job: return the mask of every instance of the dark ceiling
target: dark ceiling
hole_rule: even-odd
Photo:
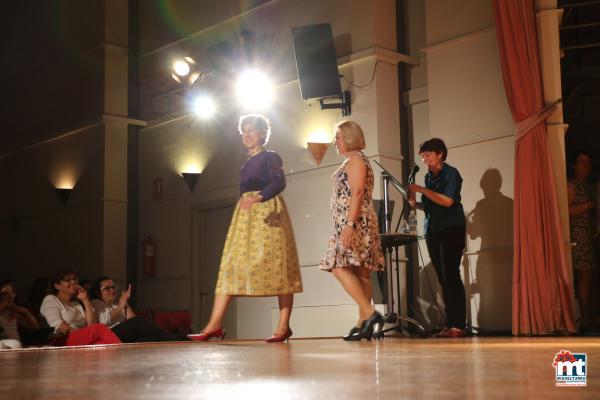
[[[96,119],[101,116],[103,104],[102,90],[104,83],[103,63],[104,7],[102,0],[62,0],[58,1],[23,1],[3,3],[2,50],[3,55],[0,65],[1,86],[4,92],[1,118],[4,130],[0,143],[0,155],[38,141],[42,138],[53,136],[72,127],[81,125],[85,121]]]

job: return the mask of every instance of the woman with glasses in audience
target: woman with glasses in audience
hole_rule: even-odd
[[[117,289],[111,277],[104,276],[97,279],[93,286],[94,298],[92,302],[96,317],[99,322],[109,327],[123,343],[144,342],[179,341],[189,340],[186,336],[178,334],[173,334],[166,332],[151,322],[142,317],[136,316],[134,310],[129,306],[128,302],[131,295],[132,286],[128,285],[127,289],[122,291],[117,301]]]
[[[79,285],[75,273],[68,271],[56,275],[50,279],[50,289],[52,293],[46,296],[43,301],[40,310],[41,314],[46,320],[49,326],[53,327],[55,334],[62,335],[66,338],[65,344],[68,346],[98,344],[112,344],[121,343],[120,339],[109,329],[105,325],[97,323],[96,315],[86,290]]]

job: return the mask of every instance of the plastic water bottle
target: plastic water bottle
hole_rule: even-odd
[[[409,233],[412,234],[416,235],[417,233],[417,219],[416,212],[415,210],[411,210],[408,217],[408,223]]]
[[[401,232],[407,234],[409,234],[410,233],[410,229],[406,220],[404,219],[402,219],[401,226]]]

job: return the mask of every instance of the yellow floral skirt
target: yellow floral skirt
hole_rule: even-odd
[[[254,204],[249,210],[242,210],[238,201],[228,232],[223,251],[215,293],[222,295],[251,296],[271,296],[303,292],[298,257],[292,225],[283,198],[276,196],[268,201]],[[246,192],[243,196],[254,194],[259,192]]]

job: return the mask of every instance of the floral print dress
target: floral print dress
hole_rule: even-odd
[[[592,212],[588,211],[582,215],[570,217],[570,225],[571,241],[576,243],[572,250],[573,269],[577,271],[590,270],[598,270],[598,266],[593,247],[594,225],[595,220]],[[575,188],[575,204],[582,204],[592,200],[595,204],[594,190],[591,186],[581,182],[571,181]]]
[[[334,268],[356,266],[361,266],[371,270],[379,271],[383,269],[384,260],[380,242],[377,218],[372,205],[372,196],[374,181],[374,175],[367,157],[361,151],[361,156],[367,167],[366,187],[361,201],[360,210],[353,242],[350,248],[343,246],[340,237],[342,229],[346,226],[348,210],[350,205],[351,191],[346,170],[346,166],[349,159],[345,160],[332,176],[333,191],[330,204],[332,213],[332,227],[328,249],[320,264],[322,270],[330,271]]]

